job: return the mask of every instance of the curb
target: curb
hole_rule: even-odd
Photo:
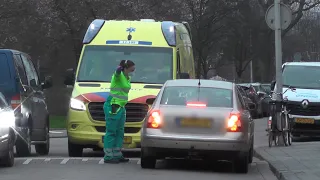
[[[259,153],[255,148],[254,151],[254,157],[255,155],[258,159],[266,161],[269,165],[270,169],[274,174],[277,178],[279,180],[291,180],[287,178],[286,178],[283,173],[278,170],[274,165],[273,163],[269,162],[269,160],[265,158],[261,155]]]

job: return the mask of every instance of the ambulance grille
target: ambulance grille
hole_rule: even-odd
[[[133,103],[128,103],[125,108],[126,108],[126,122],[139,122],[143,121],[143,120],[146,115],[148,111],[149,106],[145,104]],[[90,102],[88,106],[89,112],[93,120],[100,121],[105,121],[105,117],[103,109],[104,102]]]

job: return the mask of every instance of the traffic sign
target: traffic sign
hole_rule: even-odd
[[[281,29],[284,30],[288,28],[292,21],[293,17],[292,13],[293,13],[290,7],[282,3],[280,5],[281,20],[280,21],[281,25]],[[266,22],[270,29],[275,30],[275,8],[274,4],[270,6],[267,11],[265,17]]]

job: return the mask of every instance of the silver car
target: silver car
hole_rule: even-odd
[[[157,98],[147,99],[147,103],[152,105],[145,119],[141,133],[141,168],[156,168],[156,159],[163,159],[169,157],[177,157],[181,158],[188,157],[194,157],[206,159],[223,160],[229,160],[234,163],[235,171],[241,173],[248,173],[248,165],[252,162],[253,154],[254,132],[254,122],[249,113],[249,108],[255,108],[253,104],[246,104],[234,83],[222,81],[208,80],[184,79],[182,80],[171,80],[166,82],[159,93]]]
[[[10,106],[9,106],[2,93],[0,91],[0,165],[2,165],[6,167],[12,167],[14,164],[14,147],[16,140],[16,134],[13,128],[15,127],[15,117],[14,112]]]

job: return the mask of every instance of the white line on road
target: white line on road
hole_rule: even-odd
[[[88,158],[83,158],[82,161],[85,162],[89,160]]]
[[[139,166],[141,164],[141,160],[139,159],[137,163]]]
[[[26,165],[29,164],[32,160],[33,159],[28,159],[24,162],[22,163]]]
[[[56,131],[49,131],[50,133],[55,134],[62,134],[64,132]]]
[[[49,158],[44,159],[45,162],[48,162],[52,159]]]
[[[63,159],[60,164],[66,164],[69,160],[69,158],[65,158],[67,159]]]
[[[104,164],[104,159],[102,158],[99,162],[98,164]]]

